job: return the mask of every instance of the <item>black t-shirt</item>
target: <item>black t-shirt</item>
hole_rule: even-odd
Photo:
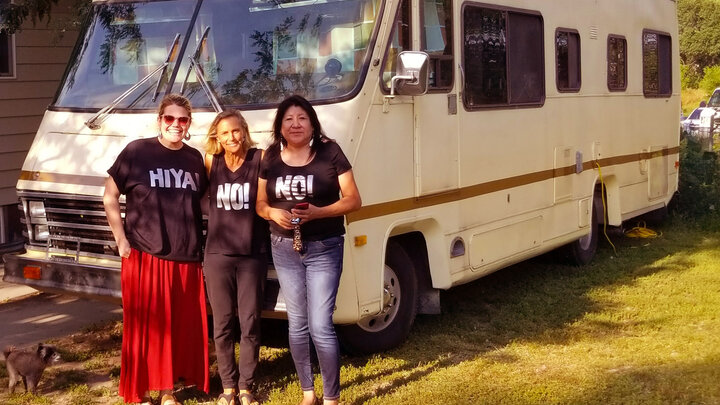
[[[260,177],[267,180],[267,186],[266,190],[270,207],[291,210],[297,203],[306,202],[321,207],[330,205],[340,199],[340,187],[337,177],[351,169],[351,165],[337,143],[329,141],[320,143],[316,153],[311,162],[304,166],[296,167],[285,164],[279,155],[279,148],[275,146],[269,149],[266,153],[261,166]],[[301,233],[304,240],[321,240],[329,237],[342,235],[345,233],[343,216],[312,220],[301,225]],[[292,231],[283,228],[270,220],[270,229],[272,234],[292,237]]]
[[[262,153],[259,149],[251,148],[246,154],[243,164],[233,173],[227,166],[222,153],[213,156],[209,182],[209,196],[208,227],[206,249],[206,253],[217,253],[229,255],[256,255],[267,251],[268,223],[256,214],[257,185]]]
[[[199,151],[185,144],[178,150],[172,150],[163,146],[157,138],[147,138],[133,141],[126,146],[108,172],[115,182],[121,194],[126,194],[125,232],[130,245],[138,250],[166,260],[196,262],[201,260],[202,213],[199,203],[207,188],[207,180],[202,156]]]

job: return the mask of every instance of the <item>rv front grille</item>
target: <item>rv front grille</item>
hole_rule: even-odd
[[[49,253],[59,253],[78,254],[96,257],[117,257],[117,250],[113,235],[107,221],[101,197],[74,195],[65,195],[50,193],[26,193],[19,193],[22,201],[21,207],[28,207],[30,201],[39,201],[43,203],[46,217],[48,234],[45,241],[30,237],[29,243],[35,246],[47,246]],[[28,218],[26,213],[26,223],[36,223],[34,219]],[[121,202],[121,212],[124,212],[125,205]]]

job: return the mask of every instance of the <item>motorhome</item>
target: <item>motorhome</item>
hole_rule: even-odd
[[[276,106],[286,96],[299,93],[313,102],[327,135],[339,142],[352,164],[365,206],[346,217],[344,266],[334,319],[344,346],[359,353],[390,349],[405,339],[417,314],[439,311],[439,292],[477,279],[515,263],[560,248],[579,265],[589,262],[596,250],[599,223],[613,225],[667,205],[677,188],[679,145],[677,113],[681,108],[676,0],[232,0],[95,1],[61,85],[40,126],[16,186],[26,226],[25,253],[5,256],[5,281],[27,284],[43,290],[120,300],[120,260],[100,202],[107,170],[127,142],[157,134],[155,106],[165,93],[183,93],[194,105],[190,144],[202,150],[204,135],[217,110],[239,108],[247,119],[254,139],[267,146]],[[273,272],[269,271],[264,315],[283,317],[284,304]]]

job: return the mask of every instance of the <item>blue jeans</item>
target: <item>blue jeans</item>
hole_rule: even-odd
[[[314,382],[311,363],[311,345],[314,345],[320,367],[323,383],[324,398],[329,400],[340,399],[340,363],[339,346],[332,320],[342,267],[344,236],[331,237],[320,241],[303,241],[305,252],[299,253],[292,249],[292,238],[275,235],[271,237],[273,259],[281,289],[286,303],[289,326],[289,341],[291,353],[303,391],[314,390]]]

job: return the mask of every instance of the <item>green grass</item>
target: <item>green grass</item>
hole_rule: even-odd
[[[475,282],[443,293],[443,315],[419,317],[407,343],[393,351],[366,358],[343,358],[342,377],[342,401],[346,404],[416,404],[435,399],[447,404],[619,404],[720,403],[720,320],[717,313],[720,304],[720,234],[708,234],[677,222],[661,227],[662,236],[655,239],[632,239],[614,235],[617,254],[604,242],[594,263],[582,268],[557,265],[547,256],[514,266]],[[270,395],[266,404],[294,404],[299,398],[299,386],[287,371],[283,374],[263,377]]]
[[[683,112],[686,116],[690,114],[694,109],[698,107],[700,102],[704,100],[707,102],[711,94],[707,94],[704,90],[698,89],[683,89],[681,93],[681,108]]]
[[[556,264],[550,254],[510,267],[472,283],[442,293],[443,314],[418,317],[407,342],[395,350],[366,357],[342,357],[341,402],[346,405],[413,404],[423,403],[465,404],[720,404],[720,265],[720,233],[688,224],[676,218],[655,229],[662,234],[655,239],[631,239],[616,231],[611,236],[616,252],[603,239],[593,264],[580,268]],[[54,400],[28,395],[0,396],[0,403],[17,404],[67,403],[71,404],[120,403],[115,388],[90,389],[84,379],[98,372],[99,361],[119,349],[118,323],[73,338],[72,342],[98,342],[104,346],[74,351],[80,362],[77,370],[49,371],[43,387],[52,387],[46,394]],[[280,345],[262,347],[257,395],[267,405],[297,404],[301,394],[288,349]],[[208,404],[219,391],[219,378],[213,373],[210,398],[191,388],[177,393],[188,404]],[[110,364],[100,372],[118,374],[117,364]],[[315,387],[321,393],[321,381],[318,374]],[[115,355],[106,361],[117,361]]]

